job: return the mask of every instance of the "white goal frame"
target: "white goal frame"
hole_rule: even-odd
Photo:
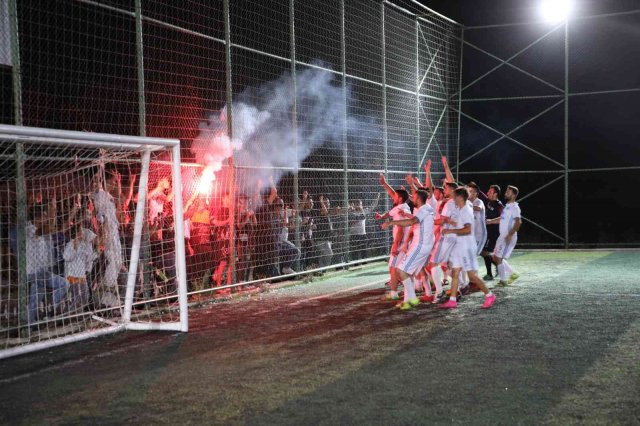
[[[86,331],[0,350],[0,359],[6,358],[119,331],[124,330],[160,330],[188,332],[188,310],[182,193],[180,148],[180,139],[171,139],[86,132],[10,125],[0,125],[0,141],[10,141],[17,144],[18,149],[25,145],[33,143],[45,145],[74,145],[85,148],[130,150],[141,154],[141,171],[138,186],[138,202],[136,207],[133,240],[129,265],[123,314],[120,320],[116,322],[108,321],[109,327]],[[172,177],[174,192],[173,212],[174,220],[177,294],[180,313],[178,322],[140,322],[131,320],[131,316],[140,251],[147,197],[148,177],[152,151],[170,150],[172,155]]]

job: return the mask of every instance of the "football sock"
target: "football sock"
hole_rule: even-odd
[[[512,274],[513,274],[513,270],[509,263],[505,260],[507,259],[503,259],[502,264],[505,267],[506,275],[509,276]]]
[[[493,277],[492,270],[492,262],[493,264],[492,258],[489,254],[488,256],[484,256],[485,265],[487,273],[487,275]]]
[[[414,281],[412,277],[408,277],[403,281],[404,289],[404,302],[408,302],[408,301],[416,298],[415,290],[414,285]]]
[[[436,293],[437,295],[441,295],[443,290],[442,285],[443,276],[443,272],[439,265],[435,265],[432,269],[431,273],[436,287]]]
[[[501,281],[507,281],[508,277],[507,276],[506,269],[504,263],[502,263],[498,265],[498,270],[499,276]]]

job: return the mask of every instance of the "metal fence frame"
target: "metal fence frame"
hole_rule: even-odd
[[[455,145],[450,135],[454,135],[456,125],[442,119],[455,109],[454,103],[459,105],[461,100],[458,94],[453,101],[449,94],[456,88],[447,87],[442,76],[438,75],[444,97],[420,92],[428,73],[439,72],[434,64],[444,43],[432,51],[420,25],[440,25],[444,22],[456,31],[461,31],[462,25],[426,7],[415,0],[409,0],[410,10],[388,0],[376,0],[371,2],[371,8],[379,7],[381,16],[382,56],[382,81],[375,81],[361,76],[348,73],[346,64],[345,17],[345,0],[340,0],[341,69],[332,69],[316,64],[299,61],[296,56],[295,23],[295,0],[289,0],[289,31],[291,50],[288,58],[233,42],[233,30],[230,19],[230,0],[222,0],[224,24],[224,39],[219,38],[177,25],[143,15],[143,0],[134,0],[133,9],[127,10],[95,0],[68,0],[72,3],[82,4],[132,18],[135,23],[135,45],[138,100],[138,136],[146,136],[147,118],[145,91],[145,49],[143,28],[144,22],[224,45],[225,58],[225,98],[227,106],[227,131],[231,137],[233,116],[232,103],[232,85],[233,69],[232,47],[291,64],[290,72],[295,76],[297,64],[332,73],[340,77],[344,88],[348,78],[380,87],[382,91],[382,142],[384,153],[384,166],[383,170],[348,167],[348,145],[344,144],[342,168],[317,168],[303,167],[286,169],[293,175],[293,192],[298,194],[298,173],[302,171],[331,172],[343,172],[341,207],[347,208],[349,204],[349,172],[376,173],[383,172],[388,175],[404,176],[409,173],[418,174],[430,151],[437,149],[437,155],[449,155]],[[414,91],[395,86],[387,81],[386,60],[385,13],[392,9],[415,21],[416,83]],[[390,168],[388,161],[389,148],[388,139],[387,94],[390,90],[415,96],[415,116],[417,131],[414,139],[410,140],[416,144],[416,166],[403,170]],[[13,82],[14,124],[23,125],[23,110],[20,59],[18,4],[21,0],[9,0],[9,6]],[[428,99],[444,103],[443,111],[438,111],[439,118],[435,124],[429,123],[429,132],[420,134],[421,115],[425,117],[427,108],[422,102]],[[25,182],[24,172],[21,168],[22,161],[18,161],[16,175],[18,188],[24,188]],[[429,64],[426,70],[420,70],[421,46],[426,46]],[[385,255],[332,266],[330,268],[382,259]],[[26,206],[25,191],[18,191],[18,206]],[[235,166],[232,156],[226,166],[230,171],[229,176],[233,177]],[[27,218],[19,213],[18,222],[19,228],[23,229]],[[346,242],[346,252],[349,252],[348,227],[343,231]],[[235,229],[234,213],[230,211],[230,230]],[[445,141],[439,141],[438,132],[446,128]],[[23,244],[19,246],[21,259],[25,259],[25,248]],[[22,145],[18,144],[16,156],[22,158]],[[233,285],[215,288],[220,289],[239,285],[233,276]],[[296,99],[295,77],[291,91]],[[346,126],[343,131],[343,142],[348,138]],[[347,115],[347,102],[345,90],[344,114]],[[296,126],[295,101],[292,125]],[[20,273],[26,271],[26,264],[19,266]],[[296,231],[296,245],[300,247],[299,234]],[[234,183],[232,178],[227,181],[232,189]],[[442,175],[441,171],[433,170],[433,175]],[[191,293],[210,292],[212,288]],[[421,136],[427,145],[419,143]],[[235,252],[232,240],[231,253]],[[24,213],[24,209],[18,208],[19,212]],[[24,236],[17,239],[24,242]],[[232,254],[231,263],[236,258]],[[454,65],[460,67],[461,61]],[[20,276],[21,281],[27,276]]]
[[[455,161],[452,166],[457,178],[462,174],[503,174],[510,173],[557,174],[558,176],[521,198],[522,200],[560,180],[564,180],[564,233],[560,235],[548,229],[543,225],[525,217],[527,222],[558,240],[557,245],[567,249],[578,244],[571,243],[569,232],[569,176],[573,173],[585,173],[624,170],[640,170],[640,166],[589,168],[571,168],[569,154],[570,135],[568,126],[570,99],[574,97],[621,93],[638,92],[640,88],[633,88],[584,92],[572,92],[569,87],[569,67],[570,47],[569,30],[572,20],[582,20],[640,13],[640,10],[572,18],[552,29],[508,58],[501,58],[465,40],[465,32],[490,28],[509,27],[517,28],[532,22],[513,23],[479,26],[464,26],[426,7],[415,0],[409,0],[423,14],[410,11],[388,0],[376,0],[382,15],[382,82],[347,73],[345,54],[345,0],[340,0],[341,44],[341,70],[336,70],[300,61],[296,57],[295,44],[295,0],[289,0],[289,18],[291,50],[290,57],[284,57],[261,51],[233,42],[229,8],[230,0],[223,0],[225,38],[221,39],[146,16],[142,12],[142,0],[136,0],[132,11],[90,0],[72,0],[78,3],[82,3],[132,17],[135,21],[136,38],[135,42],[138,80],[139,136],[146,136],[146,117],[144,61],[143,23],[147,22],[225,45],[226,104],[231,105],[232,93],[232,65],[231,48],[236,48],[291,63],[291,72],[295,75],[297,64],[320,69],[338,75],[344,84],[348,78],[365,82],[382,88],[383,128],[382,132],[385,157],[384,170],[352,169],[347,166],[348,152],[345,144],[342,168],[304,168],[292,169],[294,191],[298,189],[298,172],[303,171],[343,172],[343,208],[348,205],[349,195],[348,174],[354,172],[383,172],[394,175],[403,175],[410,172],[420,173],[420,168],[429,153],[443,118],[450,110],[458,114],[457,129],[446,129],[451,134],[457,130],[456,145],[452,148],[447,137],[445,152],[440,154],[450,154],[450,149],[455,151]],[[460,71],[458,91],[444,98],[419,92],[430,65],[421,77],[419,59],[420,23],[433,24],[425,16],[434,16],[447,22],[460,30]],[[388,89],[414,95],[416,100],[417,146],[418,161],[415,170],[396,170],[388,168],[387,95]],[[406,14],[415,20],[416,74],[416,86],[414,91],[391,85],[386,78],[385,61],[385,11],[389,8]],[[541,99],[557,99],[552,106],[536,114],[508,132],[501,132],[487,124],[463,112],[463,103],[484,101]],[[463,171],[462,164],[502,140],[508,140],[544,158],[558,168],[546,170],[503,170]],[[554,89],[557,93],[552,95],[480,98],[464,98],[464,91],[503,66],[526,75]],[[560,88],[513,64],[513,60],[552,34],[564,30],[564,68],[565,88]],[[564,161],[557,161],[513,138],[511,134],[542,115],[564,104]],[[17,0],[8,0],[12,52],[14,92],[14,124],[22,124],[22,98]],[[467,158],[459,158],[461,117],[469,119],[497,133],[498,137]],[[500,62],[495,67],[463,86],[462,66],[465,48],[474,49]],[[422,99],[432,99],[446,103],[430,135],[420,135],[420,114],[424,113]],[[232,130],[233,110],[227,107],[229,135]],[[25,180],[19,167],[16,174],[20,182]],[[427,144],[421,151],[420,138],[424,138]],[[438,54],[438,50],[431,53],[431,64]],[[22,146],[18,146],[16,155],[20,158]],[[18,224],[24,222],[25,218],[18,217]],[[24,198],[22,191],[18,191],[19,199]],[[345,129],[343,140],[347,138]],[[233,159],[228,164],[233,167]],[[293,90],[295,95],[295,78]]]
[[[464,35],[467,31],[511,27],[516,28],[527,25],[537,24],[540,22],[525,22],[463,27],[461,42],[464,47],[473,49],[500,62],[500,63],[464,86],[462,82],[462,72],[460,72],[460,87],[457,95],[460,101],[457,109],[458,117],[458,144],[460,144],[460,136],[461,118],[464,117],[500,135],[476,152],[462,160],[458,157],[454,167],[457,176],[461,173],[470,175],[493,174],[558,174],[558,176],[520,198],[520,202],[560,180],[564,180],[564,235],[558,235],[541,224],[523,216],[523,220],[560,241],[555,244],[541,244],[545,246],[559,246],[566,250],[594,244],[573,243],[570,241],[569,204],[569,178],[571,173],[588,173],[608,171],[640,170],[640,166],[589,168],[570,168],[569,147],[570,142],[569,123],[570,99],[574,97],[636,92],[640,92],[640,87],[623,89],[580,92],[571,92],[569,82],[570,72],[569,61],[571,52],[570,45],[569,29],[572,21],[593,19],[634,14],[640,14],[640,9],[630,11],[568,18],[563,24],[557,24],[543,35],[509,57],[505,59],[495,55],[465,40]],[[510,100],[530,100],[532,99],[557,99],[554,104],[529,118],[508,132],[502,132],[462,111],[462,103]],[[500,141],[505,139],[524,148],[556,165],[559,169],[541,170],[490,170],[461,172],[462,164]],[[465,98],[461,93],[497,70],[506,66],[514,72],[519,72],[557,91],[556,95],[543,95],[479,98]],[[560,105],[564,105],[564,161],[559,162],[510,136],[522,127]],[[564,88],[559,87],[513,64],[514,59],[538,44],[557,31],[564,31]],[[462,48],[460,57],[464,57]]]

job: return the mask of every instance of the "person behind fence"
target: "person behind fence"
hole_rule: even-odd
[[[284,209],[284,203],[282,199],[278,197],[273,204],[273,213],[272,220],[274,224],[273,229],[276,234],[276,256],[279,261],[281,274],[292,274],[296,272],[293,268],[294,263],[299,260],[301,253],[299,249],[288,239],[289,229],[289,225],[287,213]]]
[[[40,303],[44,300],[48,290],[52,291],[52,302],[49,313],[55,315],[60,311],[68,290],[69,284],[57,271],[58,248],[64,241],[64,235],[48,226],[51,222],[49,215],[50,210],[47,206],[39,205],[29,206],[28,215],[28,222],[25,229],[26,245],[26,265],[27,279],[29,286],[28,311],[28,323],[32,324],[38,320],[38,311]],[[11,249],[19,257],[17,246],[17,228],[11,231],[10,237]]]
[[[93,232],[78,225],[74,225],[70,231],[70,241],[66,244],[63,256],[65,263],[65,274],[69,287],[70,299],[69,303],[71,311],[81,311],[89,304],[89,290],[87,282],[87,273],[91,271],[96,255],[93,246],[93,242],[96,236]]]
[[[237,269],[237,278],[239,282],[249,281],[253,281],[253,251],[255,243],[255,229],[257,224],[255,215],[251,207],[251,199],[247,197],[241,196],[238,201],[236,229],[237,241],[236,249],[238,262]]]
[[[300,209],[300,230],[301,252],[301,266],[305,269],[309,268],[311,264],[310,259],[313,254],[313,237],[315,226],[313,216],[313,211],[314,203],[312,198],[306,190],[304,190],[302,198],[299,203]]]
[[[348,212],[349,222],[350,245],[351,245],[352,260],[359,260],[366,257],[367,249],[366,218],[376,209],[382,194],[378,193],[376,198],[370,207],[364,209],[362,200],[359,199],[354,201]]]
[[[330,212],[330,200],[322,194],[319,199],[320,203],[320,208],[318,213],[314,219],[316,229],[314,233],[314,244],[317,256],[319,260],[319,268],[330,266],[333,255],[332,244],[333,233],[334,231],[332,219]]]
[[[256,272],[263,277],[274,277],[280,274],[276,266],[277,260],[273,260],[276,252],[277,237],[280,231],[280,220],[279,216],[273,214],[274,209],[273,204],[278,197],[276,188],[272,176],[269,179],[269,193],[262,195],[262,181],[258,181],[256,188],[255,203],[257,207],[255,212],[256,220],[256,246],[255,250],[256,264]]]
[[[113,196],[102,188],[100,175],[96,173],[94,183],[94,191],[91,196],[96,210],[96,215],[104,251],[105,263],[104,275],[102,279],[101,292],[99,304],[108,308],[118,306],[120,302],[118,287],[118,277],[123,264],[119,231],[119,223],[117,217],[116,205]]]
[[[209,255],[214,266],[211,277],[211,280],[216,288],[224,285],[225,272],[226,274],[226,284],[231,284],[231,278],[232,274],[230,258],[230,241],[231,237],[230,228],[232,218],[230,214],[231,206],[234,201],[230,194],[224,194],[220,205],[215,205],[214,208],[210,213],[210,226],[209,228],[211,245],[209,249]],[[225,289],[220,293],[230,293],[230,289]]]

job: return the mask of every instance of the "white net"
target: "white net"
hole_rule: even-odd
[[[127,143],[127,139],[117,138],[117,142],[94,142],[103,135],[93,134],[83,141],[81,132],[60,133],[53,130],[8,126],[1,126],[0,133],[3,148],[0,157],[1,216],[3,253],[0,304],[4,349],[82,333],[89,335],[103,329],[115,330],[136,322],[134,328],[164,328],[182,328],[178,299],[180,282],[177,265],[176,235],[182,235],[182,229],[174,228],[171,151],[143,138],[136,144]],[[150,165],[150,155],[143,155],[152,149],[156,158],[165,157],[169,167]],[[13,130],[32,134],[12,134]],[[125,303],[128,295],[132,304]]]

